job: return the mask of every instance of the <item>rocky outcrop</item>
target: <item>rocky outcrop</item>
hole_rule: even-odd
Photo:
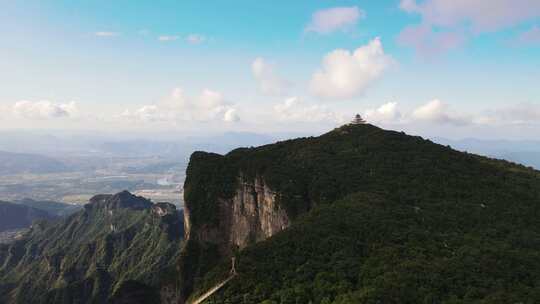
[[[267,239],[278,232],[286,229],[289,225],[290,221],[285,210],[280,207],[277,201],[279,194],[272,190],[265,182],[263,178],[259,176],[251,180],[239,176],[235,193],[232,198],[217,198],[217,204],[219,211],[219,224],[216,226],[206,224],[192,232],[189,204],[194,202],[187,203],[184,212],[184,230],[188,239],[217,244],[220,248],[222,253],[226,254],[232,249],[236,248],[241,249],[250,244]]]
[[[162,217],[173,214],[176,214],[176,208],[173,204],[167,203],[162,203],[156,203],[152,206],[152,210],[154,214],[159,215],[157,216]]]
[[[287,228],[290,224],[291,220],[286,211],[280,203],[281,194],[270,187],[262,174],[244,174],[241,169],[231,168],[229,162],[220,155],[200,152],[196,152],[191,158],[185,183],[184,230],[186,242],[181,254],[178,265],[180,272],[180,303],[184,303],[190,295],[197,279],[203,276],[218,263],[227,259],[237,251],[249,245],[266,239]]]
[[[89,203],[84,206],[85,210],[100,209],[105,209],[110,211],[123,208],[127,209],[140,210],[150,209],[153,205],[151,202],[142,197],[133,195],[127,191],[123,191],[113,195],[108,194],[104,194],[96,195],[90,199]]]
[[[220,201],[220,206],[229,207],[230,213],[230,223],[225,227],[229,227],[228,236],[229,243],[241,248],[245,248],[248,244],[264,240],[288,227],[289,223],[289,219],[285,211],[280,207],[276,201],[278,194],[268,187],[260,176],[259,177],[252,181],[242,181],[233,199]]]

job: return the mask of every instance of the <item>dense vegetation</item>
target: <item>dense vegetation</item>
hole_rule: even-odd
[[[239,255],[239,275],[212,303],[347,303],[537,303],[540,298],[540,250],[540,234],[529,227],[506,220],[493,208],[483,208],[478,204],[470,204],[463,208],[444,202],[419,209],[366,194],[355,194],[334,204],[316,209],[288,230],[267,241],[248,248]],[[228,265],[227,263],[209,275],[209,280],[225,277]]]
[[[183,237],[183,225],[182,218],[173,205],[164,203],[154,204],[140,197],[133,196],[126,191],[115,195],[102,195],[94,197],[84,209],[56,223],[36,223],[24,238],[12,244],[0,246],[0,303],[104,303],[114,295],[114,303],[122,303],[122,295],[135,286],[144,285],[149,294],[156,294],[155,287],[159,286],[162,274],[174,266]]]
[[[529,168],[456,151],[448,147],[435,144],[430,141],[396,132],[386,131],[371,125],[343,126],[320,137],[301,138],[255,148],[243,148],[235,150],[224,156],[210,153],[197,152],[192,155],[187,171],[185,195],[186,202],[195,202],[191,207],[194,227],[201,222],[218,221],[216,203],[218,197],[229,198],[233,196],[240,175],[250,178],[262,175],[270,187],[281,194],[281,201],[293,217],[310,208],[314,204],[329,203],[357,191],[383,193],[393,199],[410,203],[426,198],[433,199],[446,197],[488,200],[496,194],[491,190],[495,184],[508,180],[506,186],[511,192],[504,195],[513,199],[522,196],[518,187],[512,187],[511,182],[519,183],[536,177],[538,173]],[[520,177],[509,182],[510,177]]]
[[[280,202],[295,220],[292,227],[268,240],[247,248],[238,254],[240,275],[213,299],[214,303],[468,303],[536,303],[540,301],[540,194],[540,173],[520,165],[459,152],[423,139],[380,129],[370,125],[348,125],[316,138],[307,138],[282,142],[257,148],[235,150],[224,156],[200,153],[194,155],[188,169],[186,199],[193,213],[194,225],[207,224],[220,220],[212,211],[217,197],[229,197],[233,195],[238,176],[262,176],[271,187],[280,193]],[[205,280],[198,283],[195,293],[201,292],[228,275],[229,262],[225,261],[207,274]]]

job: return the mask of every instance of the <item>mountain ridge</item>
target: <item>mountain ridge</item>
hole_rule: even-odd
[[[115,195],[99,195],[92,198],[85,208],[55,223],[39,223],[33,226],[23,238],[11,244],[0,246],[0,302],[7,303],[102,303],[109,301],[121,303],[122,299],[131,295],[127,290],[131,290],[134,283],[140,291],[146,290],[146,294],[159,295],[163,274],[174,270],[174,265],[183,237],[181,213],[177,211],[174,205],[166,203],[154,204],[144,198],[135,196],[127,192],[122,192]]]
[[[530,267],[524,271],[535,282],[540,276],[540,272],[531,259],[540,245],[534,241],[540,234],[540,228],[535,218],[540,205],[540,175],[538,171],[517,164],[461,152],[403,132],[387,131],[369,124],[343,126],[320,136],[284,141],[255,148],[241,148],[224,155],[196,152],[191,157],[185,184],[185,227],[187,242],[179,261],[181,267],[184,300],[202,293],[226,277],[229,266],[227,258],[234,254],[238,258],[240,276],[214,296],[214,303],[259,303],[311,302],[316,303],[344,303],[399,302],[399,294],[385,299],[384,294],[391,294],[391,285],[374,286],[380,276],[367,277],[365,282],[351,277],[342,278],[335,269],[325,270],[318,259],[344,249],[343,259],[353,258],[364,262],[376,259],[372,254],[355,254],[356,247],[348,247],[333,239],[351,239],[348,230],[369,236],[369,231],[361,230],[362,214],[351,210],[351,227],[342,233],[338,230],[322,231],[330,240],[319,239],[335,245],[310,248],[301,247],[305,234],[316,240],[317,222],[304,223],[309,217],[327,221],[334,227],[340,227],[339,219],[327,214],[330,207],[341,213],[343,208],[357,208],[364,205],[365,196],[355,195],[361,193],[396,207],[398,214],[375,213],[375,223],[391,220],[386,226],[402,227],[394,232],[402,243],[408,231],[416,241],[403,248],[427,252],[443,260],[446,252],[437,246],[424,248],[420,239],[433,241],[440,235],[451,234],[457,248],[484,250],[490,259],[498,253],[506,265],[514,265],[513,258]],[[440,269],[413,254],[410,258],[415,263],[424,263],[437,275],[438,285],[426,285],[427,290],[411,293],[408,299],[414,302],[422,301],[449,302],[454,296],[457,300],[474,299],[490,299],[488,293],[496,291],[496,274],[488,271],[484,278],[488,285],[471,297],[465,285],[454,291],[433,289],[449,285]],[[274,210],[274,216],[284,209],[288,224],[268,234],[260,234],[258,228],[264,231],[261,210]],[[313,284],[318,272],[322,276],[337,276],[337,282],[327,281],[323,284],[343,284],[348,287],[338,292],[321,287],[329,296],[317,296]],[[421,220],[412,222],[402,217],[403,213],[413,215],[433,212],[434,239],[416,230],[429,230]],[[508,292],[507,298],[525,299],[535,285],[529,280],[523,288],[517,288],[514,292],[506,285],[500,289]],[[400,245],[382,238],[387,232],[372,236],[371,242],[381,245],[378,250],[395,251]],[[300,258],[299,264],[281,263],[263,258],[274,253],[281,259],[290,259],[297,254]],[[471,275],[462,260],[455,260],[455,276]],[[389,262],[395,263],[403,284],[407,283],[405,270],[400,263],[387,256]],[[471,263],[481,268],[485,268],[480,256],[473,253]],[[298,266],[315,275],[306,277],[293,273]],[[517,257],[505,246],[517,243]],[[304,227],[305,233],[291,235],[298,225]],[[511,277],[518,275],[511,267],[503,270]],[[517,236],[512,229],[526,231],[526,237]],[[512,278],[506,278],[503,284],[516,284]],[[263,181],[263,187],[245,187],[258,184],[258,179]],[[498,292],[494,299],[506,299]],[[367,269],[374,272],[373,265],[366,264]],[[245,238],[246,242],[237,242],[239,236]],[[358,266],[350,264],[351,269],[359,270]],[[291,284],[301,289],[290,289]]]

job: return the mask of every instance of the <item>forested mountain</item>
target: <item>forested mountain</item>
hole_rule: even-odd
[[[173,270],[183,236],[182,216],[172,204],[164,203],[155,204],[141,197],[134,196],[126,191],[115,195],[98,195],[91,199],[84,209],[58,222],[34,224],[24,238],[8,245],[0,245],[0,303],[104,303],[108,302],[121,303],[136,294],[140,303],[147,303],[148,298],[159,304],[159,287],[163,282],[166,272]]]
[[[327,303],[539,303],[540,296],[540,172],[520,165],[457,151],[421,138],[383,129],[367,124],[343,126],[321,136],[289,140],[254,148],[241,148],[224,155],[196,151],[191,157],[184,186],[185,206],[183,214],[167,203],[155,204],[127,192],[96,196],[80,211],[55,223],[36,223],[23,238],[8,245],[0,245],[0,303],[191,303],[209,294],[204,303]]]
[[[301,138],[255,148],[237,149],[225,155],[197,152],[191,156],[185,187],[186,243],[180,261],[184,298],[192,300],[229,276],[231,256],[236,256],[237,276],[205,303],[512,303],[539,303],[540,296],[540,172],[520,165],[456,151],[421,138],[384,130],[368,124],[343,126],[319,137]]]

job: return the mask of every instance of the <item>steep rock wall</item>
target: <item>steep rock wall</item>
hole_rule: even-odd
[[[190,205],[198,202],[186,202],[184,217],[185,231],[187,239],[210,243],[217,244],[222,254],[227,254],[234,248],[242,249],[249,244],[264,240],[289,226],[290,221],[284,209],[280,207],[277,201],[279,194],[274,191],[265,183],[263,178],[259,176],[252,180],[239,176],[234,196],[230,198],[217,198],[217,204],[219,215],[218,224],[206,223],[192,230]]]

